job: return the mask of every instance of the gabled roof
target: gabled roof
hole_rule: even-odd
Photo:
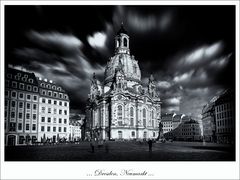
[[[181,118],[182,114],[177,114],[179,115],[175,115],[173,118],[173,122],[180,122],[181,120]]]

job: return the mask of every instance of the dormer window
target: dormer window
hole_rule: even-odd
[[[27,80],[31,83],[33,83],[33,79],[31,79]]]
[[[9,78],[12,78],[12,74],[7,74],[8,79]]]
[[[24,77],[23,76],[22,81],[26,82],[28,80],[26,79],[28,78]]]

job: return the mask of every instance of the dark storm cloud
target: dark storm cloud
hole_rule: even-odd
[[[41,6],[36,8],[38,12],[37,21],[30,22],[25,16],[26,23],[24,31],[18,31],[26,33],[28,39],[31,43],[24,43],[14,47],[15,52],[22,61],[13,63],[25,65],[40,76],[52,79],[61,85],[69,92],[72,104],[74,109],[83,109],[89,91],[90,81],[93,72],[96,72],[98,78],[103,79],[104,68],[109,58],[114,55],[114,37],[120,26],[122,21],[130,37],[130,51],[138,61],[142,74],[142,83],[147,84],[151,72],[156,80],[156,85],[162,101],[162,112],[178,112],[187,114],[198,118],[203,105],[217,93],[227,87],[226,84],[227,79],[234,79],[231,74],[234,63],[234,17],[234,8],[225,6],[190,6],[106,6],[108,7],[90,6],[64,7],[66,13],[62,14],[63,7],[43,7]],[[9,28],[7,32],[20,27]],[[39,22],[41,27],[35,24],[35,22]]]
[[[74,107],[72,108],[80,108],[74,106],[79,103],[84,104],[87,98],[90,83],[90,79],[93,73],[99,74],[103,74],[103,67],[98,64],[91,65],[87,58],[81,50],[83,43],[76,37],[74,35],[64,34],[57,32],[40,32],[32,31],[28,34],[28,38],[34,43],[41,46],[41,49],[33,48],[24,48],[15,50],[17,55],[22,58],[27,59],[29,63],[28,68],[36,73],[38,76],[53,80],[54,81],[63,86],[70,95],[71,103]],[[32,67],[38,65],[38,69]]]

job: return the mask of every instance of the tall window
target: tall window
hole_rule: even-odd
[[[16,123],[12,123],[12,121],[9,125],[9,131],[16,131]]]
[[[33,104],[33,110],[36,110],[37,108],[37,104]]]
[[[117,113],[118,117],[118,125],[122,126],[120,125],[122,125],[123,115],[123,107],[120,105],[119,104],[117,109],[118,109]]]
[[[18,130],[22,130],[22,123],[18,123]]]
[[[143,112],[143,126],[146,126],[146,109],[144,107]]]
[[[125,38],[123,39],[124,45],[126,48],[127,46],[127,39]]]
[[[152,118],[151,116],[152,122],[152,127],[154,127],[154,111],[152,111]]]
[[[133,68],[134,68],[134,73],[137,73],[137,68],[135,64]]]
[[[118,138],[121,139],[122,139],[122,131],[118,131]]]
[[[15,107],[16,106],[16,102],[14,101],[12,101],[11,104],[12,107]]]
[[[45,107],[42,107],[42,113],[45,113]]]
[[[132,106],[130,109],[130,126],[133,126],[134,124],[134,110]]]

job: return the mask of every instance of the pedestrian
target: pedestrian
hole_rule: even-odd
[[[151,139],[149,139],[148,142],[149,148],[149,152],[152,152],[152,143],[153,143]]]
[[[108,141],[105,141],[105,150],[107,154],[109,151],[109,146]]]
[[[92,152],[93,154],[94,152],[94,145],[95,143],[93,138],[92,137],[90,144]]]

